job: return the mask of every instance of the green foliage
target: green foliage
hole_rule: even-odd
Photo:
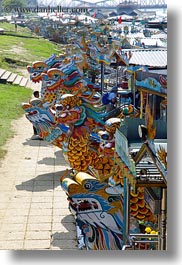
[[[26,5],[26,1],[24,0],[3,0],[2,3],[3,8],[7,9],[11,9],[10,10],[14,8],[20,7],[21,8],[25,6]]]

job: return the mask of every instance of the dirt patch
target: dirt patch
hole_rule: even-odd
[[[8,51],[11,53],[15,53],[19,55],[20,54],[24,54],[28,51],[22,47],[21,46],[22,43],[20,41],[20,46],[12,46],[12,48]]]
[[[29,78],[29,75],[27,69],[27,65],[31,64],[25,59],[26,60],[24,60],[20,58],[21,53],[23,55],[25,55],[27,52],[27,50],[20,46],[24,43],[20,42],[19,45],[19,46],[14,45],[9,51],[8,49],[8,53],[7,57],[5,53],[4,58],[2,58],[2,62],[4,61],[6,66],[7,64],[10,70],[11,71],[16,73],[21,74],[26,77]],[[15,56],[13,59],[11,56],[11,54],[14,54]]]
[[[8,57],[4,57],[6,58],[3,58],[3,61],[9,64],[14,64],[18,66],[23,66],[23,67],[27,66],[28,62],[23,61],[14,59]]]

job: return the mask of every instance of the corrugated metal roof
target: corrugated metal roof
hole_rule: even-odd
[[[138,65],[142,65],[152,67],[163,67],[163,68],[167,67],[167,49],[161,50],[132,50],[134,49],[130,50],[132,53],[131,59],[129,60],[129,64]]]
[[[145,45],[146,47],[151,48],[153,45],[153,47],[162,48],[167,48],[167,41],[163,41],[159,38],[155,38],[157,37],[153,38],[140,38],[140,43],[146,44]],[[130,41],[131,44],[138,45],[134,43],[136,43],[136,39],[135,38],[131,38]]]

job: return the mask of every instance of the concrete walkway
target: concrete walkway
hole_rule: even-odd
[[[14,138],[9,141],[6,146],[8,152],[4,160],[0,161],[0,250],[74,250],[78,250],[76,234],[75,219],[68,209],[68,204],[67,197],[60,185],[59,178],[69,166],[66,163],[60,149],[49,144],[45,141],[35,140],[30,139],[33,133],[33,128],[29,121],[24,117],[14,122],[13,126],[15,133]]]

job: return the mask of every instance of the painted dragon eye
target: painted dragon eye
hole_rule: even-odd
[[[61,105],[57,105],[56,108],[56,110],[61,111],[63,108],[63,106]]]
[[[109,135],[107,134],[103,134],[102,136],[101,134],[101,139],[104,140],[109,140]]]
[[[91,183],[85,183],[84,186],[84,188],[88,190],[91,189],[92,186]]]
[[[34,115],[38,113],[36,110],[32,110],[34,111],[30,111],[29,114],[30,115]]]
[[[54,74],[54,75],[53,79],[57,80],[59,77],[59,75],[58,74]]]

